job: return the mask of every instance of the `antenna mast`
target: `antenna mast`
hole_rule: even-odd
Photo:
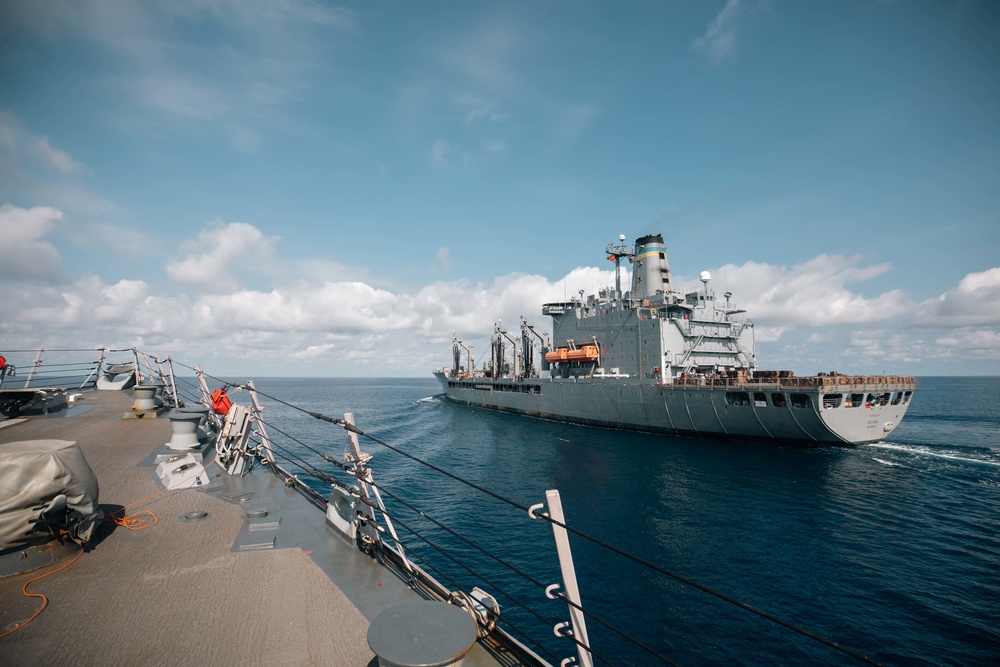
[[[619,245],[616,246],[612,243],[607,246],[606,251],[609,261],[615,261],[615,277],[616,281],[615,286],[617,298],[621,298],[620,271],[620,263],[623,258],[627,258],[631,262],[635,256],[629,252],[629,248],[625,244],[625,234],[619,235]]]

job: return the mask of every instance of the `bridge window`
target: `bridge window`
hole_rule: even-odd
[[[766,396],[764,392],[754,392],[754,403],[755,407],[762,408],[767,406]]]
[[[913,391],[907,391],[904,393],[904,397],[903,401],[904,403],[908,403],[910,399],[912,392]]]
[[[771,394],[772,402],[773,407],[787,407],[785,397],[783,393],[776,392]]]
[[[845,404],[845,407],[852,408],[856,408],[862,406],[864,402],[864,394],[860,393],[853,393],[849,395]]]
[[[899,405],[902,399],[902,392],[895,392],[892,399],[891,404],[893,405]]]

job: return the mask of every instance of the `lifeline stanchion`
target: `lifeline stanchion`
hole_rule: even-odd
[[[572,636],[576,641],[580,667],[594,667],[589,648],[589,643],[584,615],[581,609],[581,603],[572,556],[561,503],[561,498],[558,490],[546,490],[546,497],[549,509],[547,515],[551,522],[560,564],[565,592],[565,598],[569,603],[569,611],[572,628]],[[538,504],[528,509],[530,518],[540,518],[546,514],[535,512],[544,505]],[[559,624],[553,628],[557,636],[562,636],[566,624]],[[557,585],[546,588],[546,595],[555,600],[552,591]]]

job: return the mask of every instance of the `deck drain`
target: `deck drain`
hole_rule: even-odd
[[[254,509],[246,512],[246,517],[249,519],[259,518],[263,518],[268,515],[268,511],[265,509]]]
[[[210,516],[208,512],[200,510],[193,510],[181,515],[180,520],[187,522],[193,522],[200,521],[206,519]]]

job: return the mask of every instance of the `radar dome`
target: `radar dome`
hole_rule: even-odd
[[[699,278],[701,282],[706,283],[710,281],[711,280],[711,276],[710,272],[706,271],[702,271],[700,274],[700,278]]]

